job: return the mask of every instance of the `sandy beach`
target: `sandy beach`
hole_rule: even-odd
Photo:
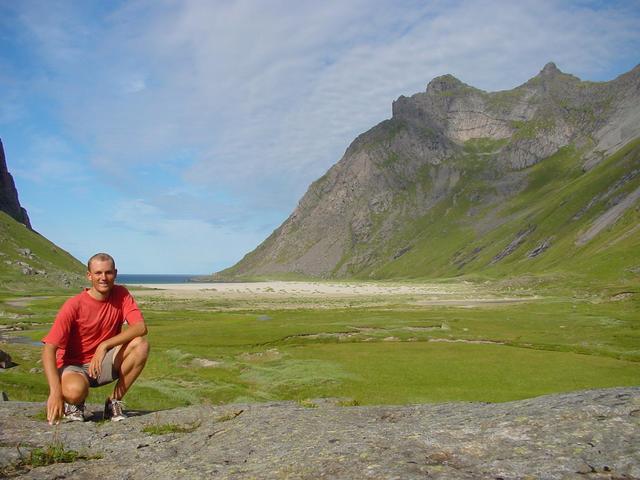
[[[347,300],[352,299],[374,304],[394,302],[396,300],[416,305],[453,305],[472,306],[484,304],[511,303],[534,300],[536,297],[507,297],[490,294],[477,285],[468,282],[440,284],[378,283],[369,282],[309,282],[287,281],[266,281],[265,282],[219,283],[140,284],[127,285],[138,298],[157,298],[193,300],[222,299],[245,299],[255,301],[272,301],[279,302],[293,299],[306,301]]]
[[[355,283],[323,282],[270,281],[263,282],[217,283],[187,283],[165,284],[130,284],[130,288],[141,287],[147,289],[188,296],[202,294],[206,295],[221,294],[287,295],[298,294],[314,296],[369,295],[445,295],[469,293],[475,290],[471,284],[454,284],[448,285],[426,284],[413,285],[407,284]]]

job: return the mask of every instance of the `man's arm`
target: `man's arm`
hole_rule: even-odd
[[[44,370],[49,386],[50,393],[47,402],[47,419],[49,424],[58,423],[64,412],[64,400],[62,394],[61,379],[56,364],[56,352],[58,348],[56,345],[45,343],[42,353],[42,362]]]
[[[100,375],[102,362],[107,351],[115,346],[124,344],[139,336],[143,336],[147,334],[147,329],[144,321],[140,321],[140,322],[130,325],[119,334],[104,341],[98,346],[89,366],[89,375],[94,378],[98,378]]]

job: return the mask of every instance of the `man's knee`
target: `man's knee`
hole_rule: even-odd
[[[129,347],[134,355],[140,360],[146,360],[148,356],[150,348],[147,339],[144,337],[136,337],[129,342]]]
[[[88,382],[83,375],[74,373],[63,374],[61,383],[63,396],[68,403],[74,404],[78,404],[85,400],[88,394],[89,387]]]

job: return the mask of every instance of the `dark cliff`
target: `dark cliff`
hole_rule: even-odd
[[[30,221],[26,210],[20,204],[16,187],[12,177],[8,170],[2,142],[0,139],[0,210],[6,213],[17,221],[25,225],[31,229]]]

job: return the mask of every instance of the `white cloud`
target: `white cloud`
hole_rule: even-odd
[[[73,147],[64,139],[57,135],[33,135],[24,156],[27,161],[19,164],[12,170],[16,176],[41,185],[57,184],[59,186],[79,186],[86,183],[90,176],[87,170],[73,155]]]
[[[121,80],[121,88],[124,93],[137,93],[142,91],[146,89],[146,83],[145,79],[142,75],[136,74],[132,74]]]
[[[124,260],[120,271],[158,273],[172,272],[181,273],[211,273],[238,261],[244,253],[261,240],[261,234],[254,232],[232,230],[224,226],[217,226],[195,218],[176,219],[167,217],[161,210],[141,199],[130,201],[122,201],[113,206],[111,219],[103,222],[104,233],[95,236],[117,257]],[[126,232],[134,240],[125,244],[115,239],[122,232]],[[93,250],[99,250],[100,246],[94,245]],[[87,251],[86,256],[91,254]]]
[[[134,0],[118,4],[82,2],[22,2],[14,8],[22,24],[21,40],[32,45],[43,66],[25,87],[49,97],[69,141],[87,148],[87,163],[121,191],[124,198],[139,197],[141,202],[133,212],[146,215],[148,229],[161,229],[169,222],[202,222],[171,226],[172,233],[182,229],[233,228],[247,232],[272,228],[282,221],[311,182],[337,161],[354,137],[390,116],[391,103],[396,97],[422,91],[432,77],[450,72],[475,87],[491,90],[511,88],[536,74],[547,61],[555,61],[562,70],[588,78],[605,79],[613,70],[635,58],[640,47],[640,7],[633,1],[612,4],[581,1],[367,1],[363,0],[310,2],[237,0],[227,2]],[[15,80],[12,84],[11,109],[2,115],[10,119],[20,112]],[[65,166],[54,154],[51,164],[54,171]]]

